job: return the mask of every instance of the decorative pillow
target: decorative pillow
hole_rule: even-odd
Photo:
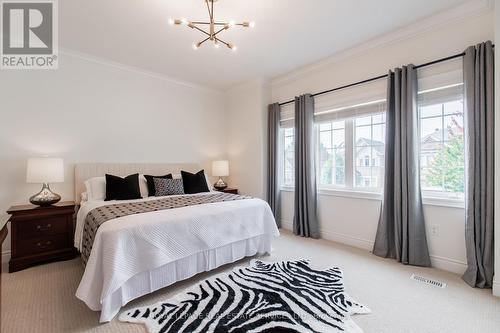
[[[192,194],[204,192],[209,192],[209,190],[206,179],[204,170],[202,170],[195,174],[193,174],[185,171],[181,171],[182,178],[184,189],[185,194]]]
[[[106,196],[106,182],[105,177],[101,176],[102,177],[94,177],[89,179],[84,182],[86,189],[87,194],[87,198],[89,201],[92,200],[104,200]]]
[[[130,175],[124,178],[112,175],[107,174],[105,175],[106,181],[106,196],[105,201],[114,200],[124,200],[141,199],[140,189],[139,182],[139,174]]]
[[[172,174],[166,174],[168,175],[160,176],[144,175],[145,179],[146,178],[149,196],[155,196],[155,183],[153,179],[154,178],[169,179],[173,179]]]
[[[155,191],[155,196],[183,195],[184,193],[184,189],[182,179],[178,179],[158,178],[154,177]]]

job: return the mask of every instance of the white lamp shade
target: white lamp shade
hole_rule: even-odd
[[[51,183],[64,182],[64,164],[63,159],[59,158],[29,158],[27,164],[27,183]]]
[[[229,162],[226,160],[221,160],[219,161],[214,161],[212,164],[212,175],[215,176],[220,177],[229,176]]]

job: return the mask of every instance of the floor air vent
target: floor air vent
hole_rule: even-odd
[[[410,278],[411,279],[420,282],[430,285],[432,285],[441,288],[446,288],[446,283],[435,280],[430,279],[420,276],[413,274],[412,275]]]

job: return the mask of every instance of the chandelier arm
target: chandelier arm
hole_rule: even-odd
[[[208,37],[206,38],[197,44],[200,46],[211,38]]]
[[[212,23],[208,22],[194,21],[190,23],[194,24],[199,25],[209,25]],[[224,26],[228,25],[228,23],[218,22],[214,22],[213,24],[217,26]]]
[[[194,30],[195,29],[209,36],[210,36],[210,34],[202,29],[194,25],[192,26]]]
[[[218,42],[220,42],[224,44],[228,47],[230,47],[229,43],[226,42],[218,38],[214,39]]]
[[[214,33],[214,36],[216,36],[220,33],[226,30],[225,26],[224,28],[222,28]]]

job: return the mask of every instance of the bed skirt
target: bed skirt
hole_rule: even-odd
[[[124,305],[137,298],[151,293],[179,281],[187,279],[197,274],[215,269],[223,265],[237,261],[246,257],[258,254],[271,253],[271,244],[274,236],[270,234],[263,235],[244,240],[239,241],[214,249],[207,250],[175,261],[154,269],[140,273],[130,279],[123,285],[113,293],[104,299],[102,303],[100,322],[107,322],[113,319]]]

